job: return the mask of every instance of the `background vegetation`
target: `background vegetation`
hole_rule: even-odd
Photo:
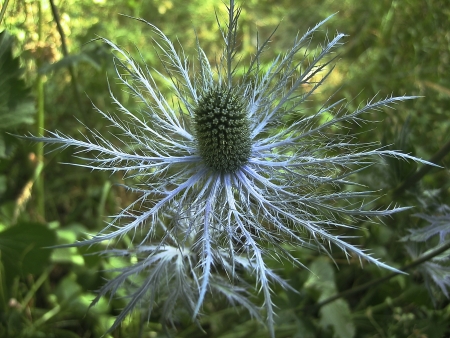
[[[104,299],[93,308],[88,309],[95,292],[109,275],[108,269],[127,264],[127,258],[118,259],[92,255],[99,248],[40,249],[52,245],[72,243],[102,229],[106,216],[115,213],[133,197],[115,184],[123,181],[123,177],[61,164],[78,161],[71,150],[44,154],[42,146],[14,137],[10,134],[43,133],[43,128],[71,135],[82,135],[85,127],[79,122],[106,135],[108,126],[92,108],[92,103],[103,111],[114,110],[108,91],[113,91],[130,110],[136,105],[116,83],[111,56],[107,47],[95,39],[99,36],[106,37],[133,53],[139,50],[148,66],[162,69],[152,47],[152,39],[145,25],[119,14],[141,17],[162,29],[171,38],[180,40],[187,55],[194,55],[195,31],[212,62],[222,47],[213,10],[222,16],[225,8],[220,1],[206,0],[59,0],[11,0],[2,2],[0,39],[0,337],[100,337],[105,333],[124,304],[124,299]],[[435,162],[444,168],[425,171],[411,163],[391,161],[363,171],[357,179],[380,193],[379,205],[415,205],[414,209],[384,220],[384,225],[364,223],[350,235],[361,236],[353,240],[393,266],[401,268],[431,252],[425,264],[411,266],[407,275],[390,276],[388,272],[350,260],[336,251],[337,268],[328,258],[297,247],[297,255],[314,273],[274,262],[274,266],[299,293],[277,290],[277,337],[450,337],[450,309],[447,288],[450,284],[449,250],[450,208],[448,169],[449,163],[450,105],[450,5],[447,0],[311,1],[285,0],[246,0],[243,4],[240,30],[241,52],[243,61],[255,52],[256,32],[265,39],[281,21],[266,57],[268,63],[291,44],[293,38],[329,15],[338,12],[320,36],[316,34],[311,49],[337,31],[348,34],[347,43],[340,48],[338,65],[322,89],[294,119],[307,115],[333,95],[331,101],[346,97],[354,107],[374,97],[417,95],[423,97],[396,106],[396,110],[379,111],[369,117],[379,124],[365,124],[356,130],[358,142],[376,141]],[[163,330],[156,310],[148,323],[145,312],[137,312],[119,328],[104,337],[163,337],[169,334],[179,337],[267,337],[267,330],[240,310],[210,299],[206,304],[200,327],[185,318],[177,318],[170,333]],[[326,305],[320,302],[348,289],[348,295]]]

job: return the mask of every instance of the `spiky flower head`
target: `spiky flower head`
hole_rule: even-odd
[[[240,93],[234,93],[232,89],[220,86],[217,86],[210,89],[200,97],[194,111],[195,134],[198,152],[206,166],[217,172],[230,173],[236,171],[248,162],[251,152],[251,145],[249,123],[246,108],[240,96]]]
[[[105,254],[135,257],[129,265],[117,271],[118,275],[102,288],[97,299],[109,292],[114,295],[124,283],[130,288],[129,302],[115,322],[114,327],[139,304],[147,308],[149,313],[157,303],[164,320],[174,318],[181,305],[196,319],[207,294],[213,293],[225,296],[230,302],[244,307],[257,317],[260,313],[258,304],[250,302],[251,287],[245,283],[244,274],[251,274],[256,280],[256,289],[263,293],[265,320],[273,337],[274,312],[271,289],[272,281],[289,287],[267,264],[267,257],[282,257],[302,266],[289,250],[289,246],[303,246],[322,251],[332,257],[330,249],[334,246],[344,251],[347,256],[354,256],[390,270],[395,270],[349,242],[344,237],[334,234],[334,230],[351,228],[355,220],[388,215],[404,209],[370,210],[366,203],[357,204],[354,200],[366,198],[370,193],[346,189],[352,182],[349,177],[384,156],[424,162],[406,154],[377,147],[373,144],[357,144],[348,132],[338,133],[343,124],[364,122],[364,114],[412,98],[407,96],[373,100],[353,111],[348,111],[345,101],[327,102],[317,111],[306,113],[303,118],[287,124],[285,118],[305,109],[305,103],[332,71],[332,51],[340,45],[344,35],[340,33],[324,44],[315,55],[305,53],[313,35],[328,19],[324,20],[300,37],[293,38],[291,49],[275,58],[269,66],[261,69],[261,58],[269,43],[269,39],[256,47],[256,53],[241,75],[237,75],[237,26],[240,11],[230,0],[227,25],[219,25],[225,45],[222,56],[212,65],[197,41],[197,65],[191,68],[187,59],[157,27],[143,20],[154,34],[154,44],[165,70],[164,75],[142,67],[131,56],[109,40],[103,39],[116,53],[115,61],[118,78],[144,107],[139,113],[130,110],[111,94],[120,111],[114,115],[98,110],[119,132],[113,142],[92,129],[86,139],[80,140],[53,131],[50,137],[35,139],[65,147],[72,146],[88,155],[86,167],[97,170],[121,171],[134,178],[129,189],[139,193],[139,197],[110,221],[104,230],[89,239],[73,245],[90,245],[106,241],[111,249],[123,235],[132,234],[132,248],[106,250]],[[174,97],[166,98],[156,85],[155,74],[171,85]]]

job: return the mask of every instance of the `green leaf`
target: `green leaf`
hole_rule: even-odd
[[[52,250],[47,248],[48,247],[56,244],[56,237],[54,231],[47,228],[47,227],[37,223],[21,223],[8,228],[0,233],[0,245],[1,261],[4,267],[6,287],[9,287],[16,276],[31,274],[40,274],[48,264]]]
[[[25,81],[21,78],[23,71],[20,67],[19,58],[14,58],[12,52],[13,38],[5,31],[0,32],[0,122],[0,129],[10,129],[22,123],[30,124],[34,122],[34,101],[30,94],[30,90],[26,85]]]
[[[355,336],[355,327],[351,317],[350,309],[347,302],[341,298],[324,306],[320,310],[320,320],[319,325],[323,328],[332,327],[334,331],[334,337],[345,338],[351,338]],[[305,287],[319,293],[319,302],[337,294],[337,288],[335,282],[334,267],[326,257],[318,257],[313,263],[310,268],[312,273],[305,285]]]
[[[355,327],[351,317],[351,313],[347,302],[341,299],[340,299],[322,307],[320,311],[320,326],[325,328],[331,326],[334,330],[334,336],[341,338],[351,338],[355,336]]]

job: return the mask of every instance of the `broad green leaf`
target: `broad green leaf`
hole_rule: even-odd
[[[320,321],[319,323],[322,328],[332,327],[334,332],[334,337],[343,338],[351,338],[355,336],[355,327],[351,317],[351,313],[347,302],[341,298],[329,304],[324,306],[320,310]],[[310,268],[312,273],[311,275],[305,284],[305,287],[313,290],[319,294],[319,298],[318,301],[324,300],[338,293],[335,281],[334,268],[330,261],[324,257],[318,257],[312,264]]]
[[[49,229],[45,226],[37,223],[21,223],[8,228],[0,233],[0,244],[1,260],[4,267],[6,285],[9,286],[12,280],[17,276],[29,274],[39,274],[47,266],[52,250],[48,247],[56,244],[56,237],[54,231]]]
[[[333,328],[335,337],[344,338],[351,338],[355,336],[355,327],[351,317],[351,313],[347,302],[341,299],[339,299],[327,305],[323,306],[320,312],[320,326],[325,327],[331,326]]]

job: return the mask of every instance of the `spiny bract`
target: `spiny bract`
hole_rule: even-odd
[[[135,114],[111,94],[120,112],[114,115],[98,110],[120,133],[112,142],[94,130],[80,140],[55,132],[36,140],[67,147],[72,146],[89,155],[86,167],[97,170],[120,171],[132,176],[130,189],[140,196],[111,220],[104,230],[89,239],[73,245],[89,245],[106,241],[110,249],[124,235],[129,234],[133,241],[133,248],[105,250],[105,254],[132,257],[128,265],[116,271],[117,275],[101,289],[93,304],[108,292],[113,296],[124,283],[129,289],[129,302],[117,319],[112,328],[116,327],[138,304],[147,308],[149,316],[154,306],[158,305],[163,321],[171,320],[182,308],[196,318],[208,293],[220,294],[236,305],[243,306],[261,321],[259,306],[251,301],[251,286],[245,282],[244,275],[252,275],[256,280],[255,289],[263,293],[265,321],[274,337],[274,313],[271,288],[272,281],[289,287],[267,264],[267,257],[283,257],[297,264],[302,265],[291,253],[290,247],[303,246],[331,254],[330,248],[335,245],[348,256],[353,255],[391,270],[395,270],[331,231],[337,228],[350,228],[354,220],[388,215],[405,209],[370,210],[365,203],[357,204],[354,199],[367,198],[371,193],[345,189],[351,182],[349,177],[384,156],[425,162],[408,155],[367,144],[355,144],[351,134],[337,132],[344,123],[361,123],[367,113],[412,98],[404,96],[369,102],[353,111],[348,111],[345,102],[326,103],[317,111],[305,114],[303,118],[287,125],[285,117],[299,112],[330,73],[333,59],[328,57],[341,42],[344,35],[339,33],[331,40],[327,40],[316,54],[308,55],[305,51],[313,35],[328,19],[321,22],[302,36],[292,39],[292,48],[263,69],[261,57],[268,45],[269,39],[257,47],[256,53],[241,75],[237,75],[237,29],[240,12],[231,0],[228,10],[228,21],[225,26],[219,25],[225,47],[222,55],[213,67],[197,41],[198,65],[193,73],[187,59],[157,27],[143,20],[154,34],[154,42],[166,74],[157,74],[171,84],[175,99],[165,97],[156,85],[153,71],[141,67],[131,56],[109,40],[103,39],[118,55],[115,59],[118,78],[143,106],[142,112]]]

